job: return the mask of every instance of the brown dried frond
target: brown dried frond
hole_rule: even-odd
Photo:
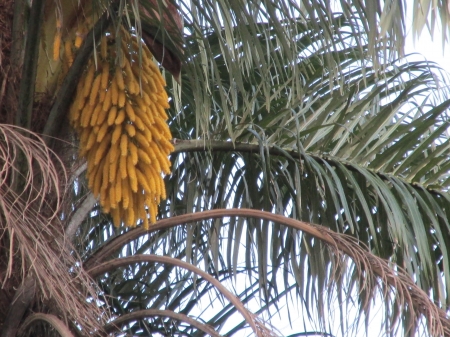
[[[97,294],[92,281],[86,273],[80,268],[69,242],[65,239],[58,213],[62,196],[60,176],[63,169],[57,158],[38,136],[21,128],[0,124],[0,230],[8,234],[11,247],[4,247],[2,254],[6,251],[9,263],[2,283],[13,274],[13,263],[21,263],[22,277],[29,273],[35,276],[41,296],[56,305],[57,311],[82,326],[84,334],[101,329],[101,317],[104,313],[96,305]],[[12,251],[21,258],[11,257]],[[94,299],[91,303],[86,302],[87,297]]]

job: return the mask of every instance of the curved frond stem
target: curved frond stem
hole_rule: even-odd
[[[39,47],[43,14],[44,13],[45,1],[43,0],[32,1],[31,11],[28,24],[24,60],[21,79],[18,103],[18,107],[15,121],[16,125],[24,127],[28,129],[31,127],[31,118],[34,99],[36,74],[37,74]]]
[[[74,337],[74,336],[69,329],[59,318],[54,315],[50,314],[36,313],[31,315],[25,320],[20,329],[18,333],[19,336],[23,334],[28,327],[35,321],[43,321],[49,324],[63,337]]]
[[[172,154],[191,152],[211,151],[216,152],[224,151],[229,152],[256,153],[260,153],[261,149],[261,145],[257,144],[233,142],[222,140],[188,140],[174,139],[173,142],[175,149]],[[289,160],[302,159],[302,155],[298,150],[285,149],[279,146],[274,145],[272,146],[268,145],[266,150],[268,154],[276,156],[281,156]],[[349,163],[345,160],[340,158],[333,158],[332,156],[324,155],[319,155],[314,153],[304,152],[310,157],[319,161],[326,160],[332,165],[337,163],[344,166],[351,171],[358,172],[354,165]],[[430,188],[417,183],[412,183],[400,177],[395,177],[400,181],[413,186],[418,186],[432,193],[441,194],[441,191]],[[364,169],[386,181],[390,179],[389,175],[383,173],[377,170],[366,167]]]
[[[450,334],[450,323],[445,312],[434,304],[424,291],[417,286],[406,272],[397,265],[394,270],[387,261],[371,253],[356,239],[345,234],[337,233],[325,227],[305,222],[264,211],[251,209],[217,209],[194,213],[186,214],[160,220],[146,232],[143,228],[136,228],[116,238],[97,251],[85,264],[90,273],[98,273],[100,266],[106,271],[112,268],[106,263],[100,264],[114,252],[127,243],[145,234],[155,231],[161,230],[196,221],[234,216],[255,218],[270,221],[290,227],[311,235],[325,243],[331,249],[349,256],[357,266],[362,279],[367,275],[376,274],[384,284],[395,288],[398,302],[403,306],[407,304],[410,309],[409,314],[414,321],[417,317],[417,313],[421,314],[427,319],[429,332],[433,335],[445,335]],[[362,281],[362,287],[370,287],[370,282]],[[371,289],[367,289],[369,294]]]
[[[151,317],[169,317],[169,318],[184,322],[214,337],[222,337],[217,332],[208,325],[200,322],[199,321],[189,317],[186,315],[169,310],[147,309],[123,315],[119,317],[104,327],[105,332],[109,333],[114,331],[119,325],[127,323],[133,321]]]
[[[190,271],[202,277],[211,284],[231,302],[246,320],[257,336],[260,336],[259,331],[254,318],[250,312],[245,308],[241,301],[226,288],[216,279],[212,276],[204,271],[191,264],[172,257],[155,255],[151,254],[147,255],[140,254],[134,256],[118,258],[103,263],[97,266],[92,268],[87,271],[92,278],[96,278],[102,274],[120,267],[142,262],[156,262],[176,266]]]

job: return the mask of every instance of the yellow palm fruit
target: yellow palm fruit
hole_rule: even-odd
[[[99,96],[99,102],[103,102],[105,99],[107,91],[102,89],[101,91],[100,89]]]
[[[73,104],[72,104],[70,108],[69,119],[72,125],[76,124],[76,123],[80,117],[81,113],[81,112],[78,108],[76,100],[76,97],[75,100]]]
[[[96,107],[89,104],[86,104],[82,111],[81,116],[81,127],[87,127],[90,125],[90,121],[92,117],[95,108]]]
[[[109,162],[109,151],[104,158],[103,157],[102,162],[104,162],[102,174],[102,178],[101,193],[103,194],[107,194],[108,193],[104,193],[107,191],[109,183],[109,173],[110,169]]]
[[[92,85],[92,89],[89,96],[89,104],[93,106],[94,104],[95,106],[96,102],[100,87],[100,84],[102,76],[103,75],[99,74],[95,77],[95,79]]]
[[[136,226],[136,222],[134,212],[132,207],[129,207],[127,210],[127,226],[132,227],[132,228]]]
[[[159,178],[158,177],[154,175],[154,171],[149,168],[152,166],[148,165],[141,165],[139,162],[138,167],[139,171],[143,173],[148,186],[149,187],[150,191],[154,193],[156,190],[156,184],[155,180]]]
[[[138,62],[132,62],[131,67],[132,72],[136,79],[140,79],[145,83],[147,83],[147,77],[145,73],[143,72],[143,68],[140,68]]]
[[[123,108],[125,106],[126,102],[126,95],[124,90],[118,90],[118,99],[117,103],[119,107]],[[117,86],[117,81],[116,84]]]
[[[118,183],[115,180],[119,173],[120,176],[120,168],[118,171],[119,163],[119,156],[117,156],[118,151],[115,153],[110,152],[111,154],[109,158],[110,161],[109,166],[109,182],[114,185],[114,184]],[[114,156],[116,156],[115,159],[116,160],[113,160]]]
[[[102,89],[107,89],[109,80],[109,62],[105,61],[102,64],[101,84]]]
[[[148,84],[149,88],[149,91],[148,92],[152,93],[157,92],[158,89],[153,78],[154,77],[147,77]]]
[[[100,193],[101,188],[102,184],[102,176],[103,170],[105,163],[106,165],[105,160],[103,160],[98,164],[100,165],[96,165],[94,170],[89,174],[94,177],[93,181],[94,183],[93,188],[92,190],[95,197],[97,197]]]
[[[136,117],[135,111],[132,105],[127,101],[125,104],[125,111],[127,115],[127,116],[130,120],[134,122],[135,120],[135,115]]]
[[[74,44],[76,49],[80,48],[81,45],[84,39],[84,37],[86,33],[86,27],[82,26],[80,26],[77,30],[75,34],[76,34],[76,36]]]
[[[136,96],[135,97],[135,101],[137,105],[138,108],[145,113],[147,110],[147,106],[143,98],[142,98],[138,95]]]
[[[127,132],[130,137],[134,137],[136,133],[136,129],[135,129],[134,125],[130,124],[126,124],[125,127],[126,132]]]
[[[60,29],[58,29],[55,35],[53,43],[53,60],[56,61],[59,59],[61,43],[61,33]]]
[[[79,110],[82,110],[84,108],[86,101],[85,97],[84,96],[80,97],[77,101],[77,106]]]
[[[117,113],[117,108],[116,106],[112,106],[108,113],[107,124],[108,125],[110,126],[114,124],[115,121],[118,114]]]
[[[121,178],[124,179],[126,179],[128,175],[127,172],[127,163],[126,156],[120,156],[119,161],[119,169],[121,174]]]
[[[135,165],[138,163],[139,160],[139,157],[138,153],[140,149],[138,149],[136,145],[131,141],[128,142],[130,156],[132,160],[134,166]]]
[[[114,144],[118,143],[118,141],[121,137],[122,133],[122,129],[123,129],[122,125],[116,125],[112,134],[112,136],[111,143]]]
[[[97,136],[94,132],[91,132],[88,139],[87,144],[86,143],[85,148],[87,151],[90,150],[95,143]]]
[[[127,156],[128,152],[128,136],[126,134],[122,134],[120,141],[120,148],[121,156]]]
[[[149,142],[145,136],[140,132],[136,132],[136,133],[135,137],[134,137],[141,148],[148,148],[149,144]]]
[[[109,149],[110,145],[111,138],[111,134],[107,134],[99,144],[97,148],[94,160],[95,165],[96,164],[98,164],[105,154],[108,149]]]
[[[152,161],[147,153],[140,148],[137,151],[138,156],[141,161],[146,164],[150,165],[152,162]]]
[[[136,118],[137,117],[141,120],[144,125],[145,128],[147,128],[151,129],[153,124],[150,119],[149,116],[149,114],[144,112],[138,107],[137,106],[134,110],[136,114]]]
[[[112,103],[111,100],[111,92],[109,89],[106,93],[105,97],[103,101],[103,110],[105,111],[109,111],[110,108]]]
[[[125,91],[125,85],[123,77],[122,70],[120,68],[116,68],[115,77],[118,88],[122,91]]]
[[[64,44],[65,59],[67,62],[69,67],[71,66],[74,60],[73,54],[72,51],[72,43],[70,40],[66,40]]]
[[[108,115],[109,111],[107,111],[103,110],[103,105],[100,100],[98,103],[98,110],[97,125],[102,125],[106,119]]]
[[[118,169],[115,177],[116,177],[113,185],[115,188],[115,193],[116,201],[117,203],[121,202],[122,198],[122,181],[120,169],[119,171]]]
[[[150,186],[148,181],[150,180],[137,168],[136,169],[136,175],[138,183],[141,185],[146,193],[150,193],[153,191]]]
[[[169,128],[167,124],[160,118],[155,118],[155,126],[157,127],[161,134],[163,134],[165,139],[170,138],[171,138],[171,133]]]
[[[146,131],[150,131],[149,129],[145,127],[145,125],[141,119],[141,118],[138,117],[136,115],[135,118],[134,122],[136,127],[145,134],[148,140],[151,140],[152,136],[151,135],[151,131],[150,133]]]
[[[155,117],[157,117],[159,115],[157,110],[153,102],[150,105],[149,103],[147,110],[148,108],[149,113],[147,115],[152,125],[153,124],[155,123]]]
[[[141,219],[143,219],[147,217],[145,203],[145,196],[142,189],[140,189],[136,194],[136,198],[134,203],[137,207],[136,206],[137,209],[136,218]]]
[[[115,187],[113,186],[109,186],[109,191],[110,199],[109,197],[110,203],[111,210],[112,209],[116,209],[118,205],[117,204],[115,193]]]
[[[118,113],[116,118],[114,122],[117,125],[122,124],[124,122],[126,115],[125,116],[125,112],[122,108]]]
[[[122,179],[122,203],[123,209],[128,209],[128,208],[130,204],[130,197],[131,191],[129,187],[128,179]]]
[[[150,222],[152,223],[156,223],[157,206],[156,203],[152,202],[151,202],[149,206],[150,214]]]
[[[113,219],[114,226],[117,228],[120,227],[121,223],[121,214],[120,209],[112,209],[111,211],[111,215]]]
[[[155,63],[150,59],[151,55],[146,46],[142,45],[142,62],[136,60],[139,52],[139,43],[122,27],[123,36],[119,50],[107,41],[115,37],[107,33],[101,40],[99,57],[101,66],[100,71],[96,71],[94,58],[90,60],[88,66],[78,84],[74,102],[70,110],[70,121],[80,136],[80,154],[86,157],[88,164],[87,174],[88,184],[99,197],[104,212],[111,212],[115,226],[122,224],[133,227],[140,221],[145,228],[156,221],[157,208],[161,198],[167,197],[162,174],[170,172],[170,162],[167,157],[174,147],[169,141],[171,137],[170,130],[164,121],[168,118],[165,109],[169,106],[167,94],[164,88],[165,82]],[[113,66],[112,59],[118,59],[120,63]]]
[[[91,91],[91,88],[92,86],[95,73],[95,64],[92,62],[89,67],[85,78],[84,80],[83,91],[83,96],[84,98],[88,97]]]
[[[163,152],[168,154],[174,151],[175,149],[172,143],[169,143],[171,142],[164,138],[159,141],[160,148],[161,147],[163,151]]]
[[[104,123],[100,128],[98,132],[96,140],[97,142],[101,142],[105,136],[108,130],[108,124]]]
[[[90,123],[89,125],[92,127],[96,126],[97,124],[98,118],[99,120],[101,109],[102,111],[102,107],[100,104],[96,104],[93,112],[92,113]],[[99,125],[101,125],[100,123]]]
[[[136,169],[132,161],[132,160],[131,156],[128,156],[127,161],[127,171],[130,182],[130,186],[132,190],[132,191],[136,193],[138,189],[138,185],[136,173]]]
[[[162,182],[161,186],[160,184],[161,188],[161,199],[164,200],[167,198],[166,189],[164,182]]]
[[[161,175],[155,168],[156,167],[150,166],[150,172],[152,172],[154,181],[155,183],[155,193],[156,195],[160,195],[161,189],[160,190],[160,185],[163,183]]]

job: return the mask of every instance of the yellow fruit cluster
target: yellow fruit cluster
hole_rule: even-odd
[[[86,157],[88,184],[95,196],[100,196],[100,203],[104,212],[111,213],[115,226],[123,225],[134,227],[141,219],[145,228],[156,221],[157,207],[161,199],[167,198],[162,173],[166,174],[170,173],[170,162],[167,157],[174,149],[170,141],[172,137],[166,121],[168,117],[165,111],[169,106],[165,86],[165,82],[158,68],[152,60],[152,55],[145,45],[142,45],[141,63],[138,43],[127,31],[122,30],[121,47],[117,48],[110,34],[106,34],[101,40],[97,61],[92,57],[78,84],[76,95],[70,110],[70,121],[80,137],[80,155]]]

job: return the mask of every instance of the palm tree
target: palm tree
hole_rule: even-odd
[[[278,335],[276,321],[292,322],[292,336],[357,335],[366,328],[387,335],[450,335],[450,324],[446,312],[450,302],[449,215],[448,109],[450,105],[447,74],[428,62],[410,62],[402,55],[404,32],[404,1],[397,0],[383,6],[377,1],[342,1],[332,6],[326,1],[178,1],[178,10],[184,22],[182,51],[176,31],[168,27],[177,13],[167,13],[164,1],[79,2],[34,0],[30,9],[26,0],[5,1],[0,22],[12,23],[11,32],[2,41],[0,106],[1,140],[0,330],[3,336],[60,334],[66,336],[113,333],[132,335],[192,336],[252,334],[267,336]],[[78,82],[103,36],[115,36],[123,24],[134,37],[150,34],[183,63],[180,84],[165,72],[170,97],[169,124],[174,139],[170,174],[165,176],[166,199],[159,204],[158,221],[146,231],[139,220],[137,228],[114,227],[113,220],[89,190],[84,159],[77,156],[79,143],[67,120]],[[447,24],[449,14],[444,4],[421,0],[415,3],[414,31],[419,33],[426,22]],[[76,32],[86,37],[71,61],[59,42],[75,38]],[[108,45],[111,50],[122,43],[119,37]],[[142,45],[136,54],[141,59],[144,54]]]

